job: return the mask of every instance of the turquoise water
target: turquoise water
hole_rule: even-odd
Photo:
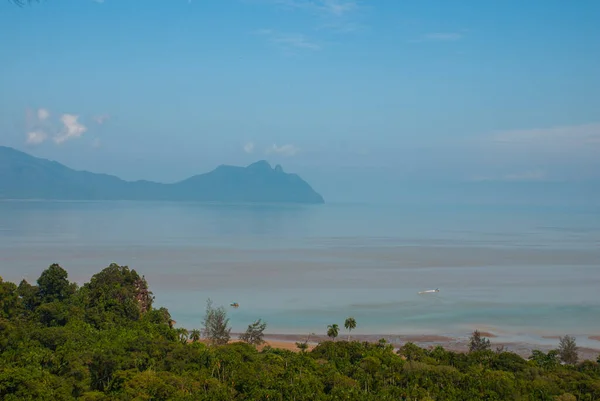
[[[600,333],[600,212],[589,209],[502,207],[452,207],[349,204],[330,204],[313,206],[227,205],[182,203],[90,202],[6,202],[0,202],[0,274],[5,280],[18,281],[25,278],[33,282],[47,265],[57,261],[69,271],[71,280],[81,283],[111,262],[128,265],[147,277],[157,304],[167,306],[179,326],[199,327],[206,299],[210,297],[218,304],[240,303],[240,309],[229,309],[233,330],[239,330],[258,317],[268,321],[270,333],[293,333],[324,332],[327,324],[340,323],[350,314],[358,320],[357,334],[434,334],[465,335],[475,328],[492,332],[507,340],[539,339],[543,336],[574,334],[582,346],[586,337]],[[420,289],[441,288],[438,294],[418,295]]]

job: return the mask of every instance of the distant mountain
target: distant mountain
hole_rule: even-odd
[[[310,185],[297,175],[285,173],[279,164],[274,169],[265,161],[259,161],[246,167],[240,167],[223,165],[210,172],[198,175],[173,184],[164,184],[147,181],[128,182],[114,176],[73,170],[59,163],[35,157],[11,148],[0,146],[0,199],[96,200],[149,200],[231,202],[298,203],[324,203],[323,197],[313,190]]]

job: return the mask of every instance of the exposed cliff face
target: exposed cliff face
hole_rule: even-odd
[[[134,282],[135,294],[135,298],[138,304],[141,313],[143,314],[150,310],[152,304],[153,298],[152,293],[149,291],[147,282],[144,276],[140,277]]]

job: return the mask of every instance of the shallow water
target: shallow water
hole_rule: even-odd
[[[219,304],[240,303],[240,309],[229,309],[234,330],[240,330],[259,317],[267,321],[271,333],[293,333],[324,332],[328,323],[342,323],[351,314],[358,322],[357,334],[430,334],[464,335],[475,328],[495,333],[504,340],[531,341],[549,335],[577,334],[580,345],[586,345],[585,337],[600,333],[600,214],[593,210],[481,207],[454,207],[330,204],[315,206],[234,205],[139,202],[26,202],[0,201],[0,275],[14,282],[24,278],[34,281],[46,266],[56,261],[68,270],[71,280],[81,283],[111,262],[128,265],[147,277],[158,304],[168,307],[179,326],[199,327],[207,297]],[[440,293],[418,295],[418,290],[440,287]]]

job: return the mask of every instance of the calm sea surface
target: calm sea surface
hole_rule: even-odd
[[[309,206],[239,205],[137,202],[32,202],[0,201],[0,276],[9,281],[35,281],[44,268],[56,261],[69,271],[71,280],[82,283],[112,262],[130,266],[146,277],[156,297],[156,304],[168,308],[179,326],[199,327],[207,298],[228,307],[233,328],[239,331],[258,317],[268,321],[270,333],[324,333],[327,324],[340,323],[351,314],[358,322],[357,334],[434,334],[465,335],[475,328],[496,333],[504,339],[543,342],[542,336],[577,334],[579,345],[600,345],[586,337],[600,333],[600,213],[596,210],[553,208],[454,207],[332,204]],[[439,294],[418,295],[418,291],[439,287]],[[239,309],[229,309],[230,302],[239,302]]]

